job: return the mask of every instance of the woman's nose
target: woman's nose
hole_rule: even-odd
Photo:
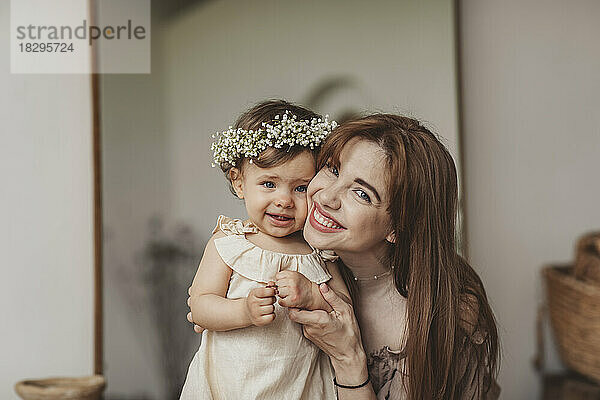
[[[322,205],[332,209],[339,209],[341,205],[340,197],[339,195],[341,189],[335,185],[331,185],[323,188],[317,192],[318,194],[317,201]]]

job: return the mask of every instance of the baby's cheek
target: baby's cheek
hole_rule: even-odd
[[[304,204],[299,204],[298,211],[298,212],[299,221],[303,226],[305,222],[308,215],[308,203],[306,199],[305,199],[303,203]]]

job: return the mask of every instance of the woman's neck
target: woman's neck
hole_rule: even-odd
[[[378,276],[386,273],[390,271],[390,266],[382,262],[385,249],[383,246],[381,249],[375,249],[365,252],[336,252],[342,261],[352,272],[355,278],[359,280],[364,279],[371,279],[375,276]]]

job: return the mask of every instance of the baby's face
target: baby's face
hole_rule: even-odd
[[[261,168],[249,163],[244,165],[242,177],[232,183],[239,197],[244,199],[249,218],[258,227],[260,231],[275,237],[283,237],[303,229],[308,210],[307,201],[307,185],[316,173],[313,156],[308,152],[303,152],[291,160],[279,166],[268,168]]]

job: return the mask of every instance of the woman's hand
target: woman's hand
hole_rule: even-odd
[[[336,373],[337,382],[341,384],[352,385],[360,384],[366,380],[368,375],[366,363],[366,356],[362,344],[359,327],[351,305],[347,303],[325,284],[321,284],[319,288],[323,297],[334,310],[328,313],[322,310],[311,311],[289,308],[289,319],[303,325],[304,335],[327,354],[330,358]]]

